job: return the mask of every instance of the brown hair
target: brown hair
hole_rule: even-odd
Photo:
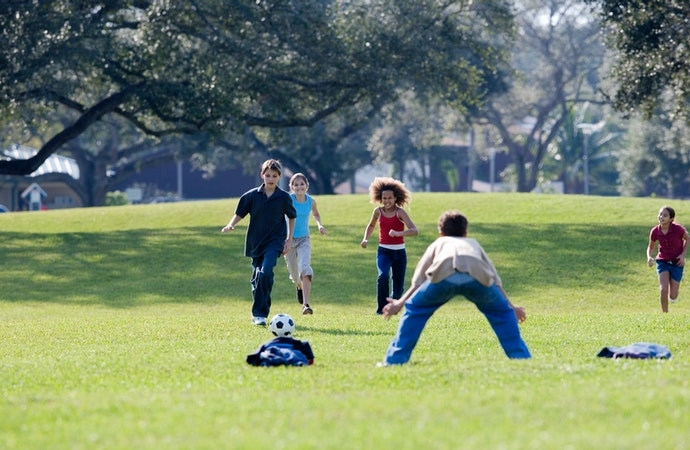
[[[375,177],[369,188],[370,199],[372,203],[380,203],[382,200],[382,191],[393,191],[396,206],[402,207],[404,204],[409,203],[411,195],[409,191],[405,187],[403,183],[395,179],[388,177]]]
[[[277,171],[279,175],[282,175],[282,169],[280,161],[274,159],[270,159],[265,161],[262,165],[261,170],[261,175],[263,175],[269,170],[273,170]]]
[[[465,215],[459,211],[455,210],[449,210],[442,213],[438,220],[438,230],[441,235],[448,236],[463,237],[467,235],[467,231],[469,223]]]
[[[289,186],[290,184],[291,188],[295,180],[300,179],[302,179],[305,183],[308,189],[309,185],[309,183],[307,177],[302,173],[295,173],[290,179]]]

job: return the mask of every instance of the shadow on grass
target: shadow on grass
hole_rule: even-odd
[[[482,225],[470,228],[471,235],[479,240],[498,269],[500,275],[513,293],[545,287],[557,287],[564,290],[595,289],[620,283],[638,282],[639,274],[648,270],[644,256],[647,243],[649,229],[629,225],[625,226],[556,224],[511,226],[498,224]]]
[[[214,303],[228,299],[247,300],[250,296],[249,277],[251,272],[250,259],[244,256],[244,232],[221,235],[217,227],[193,227],[161,230],[142,229],[102,233],[4,233],[0,248],[0,301],[100,304],[120,308],[159,303]],[[632,277],[630,266],[645,264],[642,257],[648,231],[632,226],[591,226],[551,224],[534,226],[497,224],[472,226],[470,232],[484,247],[513,293],[557,284],[561,289],[577,289],[626,282]],[[314,281],[319,303],[358,304],[368,302],[374,305],[376,288],[375,245],[365,250],[359,246],[360,232],[349,227],[332,226],[325,241],[312,237]],[[408,240],[408,269],[406,281],[408,287],[417,261],[426,247],[436,236],[423,235]],[[279,259],[274,290],[286,295],[292,291],[283,263]]]
[[[323,334],[328,334],[338,336],[350,335],[365,336],[390,336],[391,332],[387,330],[376,331],[364,329],[348,329],[326,328],[322,328],[299,325],[299,329],[300,333],[305,331],[318,333]]]

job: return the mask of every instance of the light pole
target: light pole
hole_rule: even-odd
[[[490,152],[490,191],[494,193],[495,175],[495,160],[496,148],[492,146],[489,150]]]
[[[602,129],[607,122],[603,120],[597,123],[581,123],[577,125],[577,128],[582,130],[584,136],[583,151],[583,173],[584,195],[589,195],[589,140],[592,134]]]

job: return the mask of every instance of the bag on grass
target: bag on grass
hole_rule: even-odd
[[[248,355],[246,359],[247,363],[256,366],[305,366],[313,364],[314,356],[310,344],[306,341],[302,341],[289,337],[278,337],[264,344],[254,353]]]
[[[660,344],[652,343],[643,343],[636,343],[622,347],[605,347],[598,353],[598,357],[617,358],[646,359],[653,358],[662,359],[667,359],[671,357],[671,353],[668,347]]]

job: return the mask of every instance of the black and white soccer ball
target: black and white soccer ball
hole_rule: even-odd
[[[295,327],[295,322],[289,315],[281,313],[274,316],[271,320],[269,324],[269,328],[275,336],[284,337],[290,336],[294,333]]]

